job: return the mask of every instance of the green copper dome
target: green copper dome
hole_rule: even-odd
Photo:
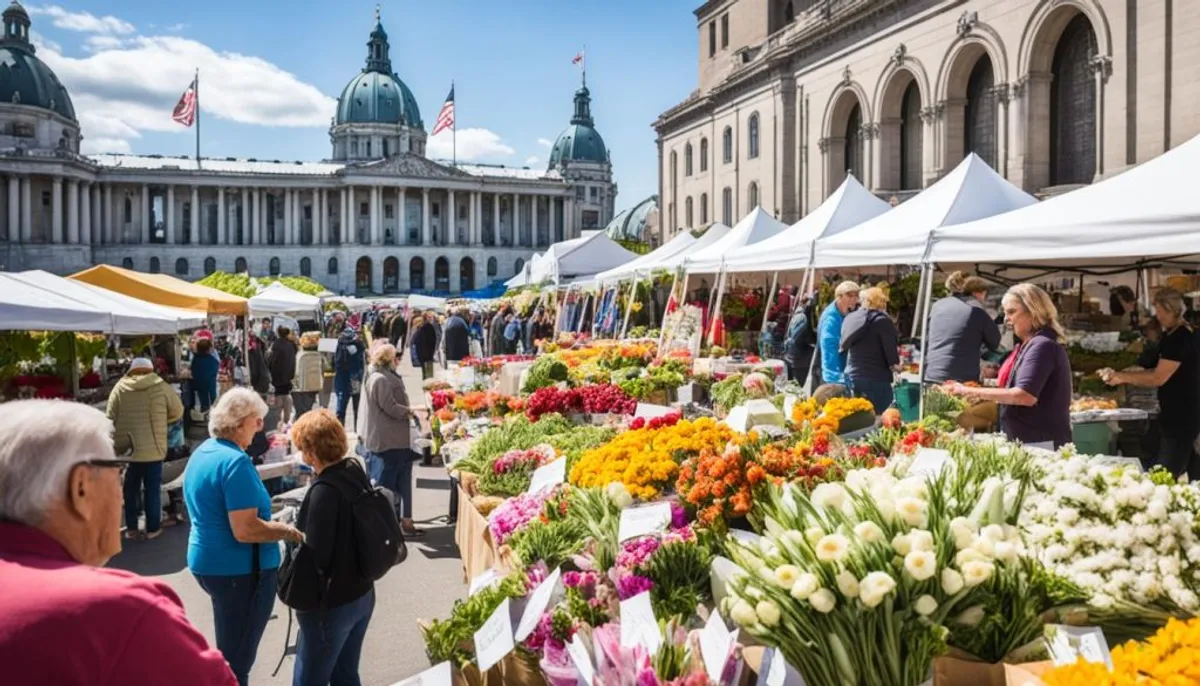
[[[368,42],[368,55],[365,69],[347,84],[339,98],[335,123],[375,123],[398,124],[419,128],[424,128],[416,100],[410,89],[392,72],[387,35],[381,24],[377,22]]]
[[[1,15],[4,26],[4,34],[0,41],[0,102],[28,105],[48,109],[73,121],[77,120],[68,92],[51,69],[35,56],[35,48],[29,41],[30,20],[24,8],[15,0]]]
[[[575,113],[569,126],[559,135],[552,148],[549,157],[549,168],[554,168],[571,161],[605,163],[609,161],[608,151],[602,138],[595,128],[590,112],[590,93],[585,85],[575,93]]]

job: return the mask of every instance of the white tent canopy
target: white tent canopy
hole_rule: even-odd
[[[505,283],[510,286],[540,283],[548,279],[561,283],[585,277],[591,277],[597,274],[633,262],[638,256],[622,247],[599,230],[593,234],[556,243],[550,247],[540,259],[536,257],[531,261],[532,267]]]
[[[596,275],[596,280],[602,282],[615,281],[632,276],[639,271],[648,271],[654,269],[659,262],[678,254],[686,250],[698,241],[689,231],[683,231],[677,236],[658,248],[622,266],[602,272]]]
[[[162,306],[39,270],[13,273],[0,273],[0,326],[7,330],[84,331],[135,335],[156,334],[173,334],[183,329],[201,326],[205,320],[205,313]]]
[[[817,208],[783,231],[758,243],[735,250],[726,256],[725,267],[731,272],[788,271],[804,269],[811,264],[814,241],[839,234],[887,212],[892,207],[864,188],[853,175],[848,175],[842,185]]]
[[[505,285],[509,287],[517,287],[529,285],[538,281],[533,280],[533,273],[538,270],[538,266],[543,258],[544,253],[535,253],[524,265],[519,273],[518,273],[505,282]]]
[[[1019,210],[934,231],[929,260],[940,263],[1071,263],[1080,264],[1128,263],[1130,258],[1194,255],[1200,252],[1200,195],[1191,187],[1200,164],[1200,136],[1120,175]]]
[[[281,282],[277,281],[270,284],[256,295],[249,299],[249,305],[252,316],[277,315],[288,315],[297,316],[308,315],[313,318],[320,309],[320,298],[300,292],[285,285]]]
[[[767,213],[761,206],[757,206],[745,217],[741,220],[723,237],[704,248],[688,254],[684,260],[689,273],[715,272],[719,270],[728,255],[739,249],[759,243],[784,231],[788,227]]]
[[[690,256],[705,250],[724,239],[732,229],[724,224],[715,221],[697,240],[685,249],[675,254],[657,261],[653,268],[662,269],[676,269],[684,265]]]
[[[834,236],[818,240],[815,245],[813,265],[818,268],[918,264],[924,260],[930,237],[935,229],[997,215],[1034,204],[1036,199],[1005,180],[980,158],[972,152],[949,174],[911,199],[887,212]]]

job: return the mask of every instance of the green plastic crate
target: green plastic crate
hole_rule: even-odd
[[[894,388],[895,406],[899,409],[903,422],[914,422],[920,418],[920,384],[909,382],[899,382]]]
[[[1072,428],[1073,440],[1078,454],[1091,455],[1106,455],[1111,454],[1111,447],[1112,431],[1106,422],[1092,422],[1088,423],[1074,424]]]

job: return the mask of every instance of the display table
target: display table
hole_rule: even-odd
[[[491,538],[487,520],[473,505],[470,495],[458,485],[458,495],[457,520],[455,528],[455,542],[459,549],[464,575],[464,581],[468,582],[485,571],[497,566],[500,561],[500,556]]]

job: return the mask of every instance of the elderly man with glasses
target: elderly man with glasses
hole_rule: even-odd
[[[180,600],[167,584],[128,572],[101,568],[121,549],[122,475],[127,462],[114,457],[111,423],[102,412],[84,405],[65,401],[33,400],[6,403],[0,415],[0,590],[0,663],[14,683],[59,685],[184,683],[233,685],[237,682],[221,654],[210,647],[188,620]]]

